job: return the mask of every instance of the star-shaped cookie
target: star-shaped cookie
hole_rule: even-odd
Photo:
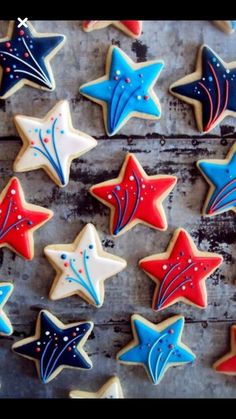
[[[236,78],[236,61],[230,63],[226,63],[210,48],[206,45],[202,45],[199,49],[197,60],[197,66],[195,72],[179,80],[170,86],[170,91],[173,95],[186,102],[194,106],[196,120],[199,131],[204,132],[209,132],[227,116],[232,116],[236,117],[236,98],[235,94]]]
[[[213,367],[215,370],[217,372],[229,375],[236,375],[236,325],[232,325],[234,326],[231,326],[231,348],[230,352],[229,352],[213,364]]]
[[[104,280],[116,274],[125,268],[127,264],[125,260],[104,251],[95,227],[89,223],[83,229],[72,244],[56,245],[47,246],[44,251],[52,265],[57,272],[49,297],[53,300],[64,298],[72,295],[77,294],[88,302],[96,307],[101,307],[104,301]]]
[[[110,379],[96,392],[89,392],[77,390],[74,390],[69,393],[69,397],[75,399],[82,399],[86,398],[95,399],[115,399],[124,398],[123,393],[121,386],[120,381],[118,377],[114,377]]]
[[[182,228],[176,230],[173,236],[166,252],[150,256],[140,260],[139,265],[151,278],[156,284],[156,288],[154,294],[152,307],[155,311],[163,309],[180,301],[204,309],[207,305],[207,295],[205,281],[215,270],[222,263],[223,259],[220,255],[208,252],[202,252],[197,249],[189,234]]]
[[[92,368],[92,364],[88,356],[84,350],[83,346],[91,332],[93,328],[93,322],[82,322],[70,324],[66,326],[47,310],[41,310],[37,320],[35,335],[14,343],[11,349],[16,353],[31,360],[35,361],[39,377],[43,383],[48,383],[53,379],[61,372],[63,368],[69,368],[84,369],[88,370]]]
[[[104,28],[110,25],[112,25],[123,31],[124,33],[133,38],[137,38],[141,35],[142,29],[142,21],[136,20],[111,21],[107,20],[87,20],[83,21],[83,27],[84,31],[89,32],[95,30]]]
[[[8,336],[12,334],[13,333],[13,329],[11,323],[9,319],[6,315],[3,310],[3,308],[13,291],[14,286],[10,283],[0,283],[0,335],[4,336]]]
[[[216,26],[223,31],[228,34],[233,34],[236,28],[236,20],[215,20],[213,21]]]
[[[107,134],[111,136],[118,132],[125,123],[132,117],[140,117],[146,119],[159,119],[161,115],[161,107],[158,99],[153,90],[153,87],[164,65],[163,61],[157,60],[135,64],[118,46],[111,46],[108,51],[106,65],[106,74],[105,76],[85,84],[80,87],[81,94],[102,106],[105,126]]]
[[[236,212],[236,144],[234,144],[230,150],[226,158],[221,160],[200,160],[196,163],[199,169],[210,186],[209,190],[203,209],[203,216],[212,216],[231,210]]]
[[[117,360],[121,363],[130,365],[135,364],[142,365],[145,369],[154,385],[159,384],[165,373],[170,366],[175,366],[187,363],[193,362],[196,357],[188,347],[181,342],[181,337],[184,325],[184,316],[174,316],[158,324],[154,324],[139,315],[135,314],[131,318],[132,330],[134,339],[117,354]]]
[[[148,176],[139,163],[136,157],[132,154],[128,152],[119,175],[116,179],[109,180],[93,186],[89,189],[91,194],[111,209],[110,226],[110,233],[116,236],[121,235],[139,223],[145,224],[156,229],[164,231],[167,229],[167,223],[162,203],[163,201],[171,191],[175,185],[177,180],[176,176],[162,175]]]
[[[98,142],[88,135],[73,128],[71,119],[69,103],[64,100],[56,104],[43,119],[36,118],[20,115],[15,116],[14,120],[18,131],[23,141],[23,146],[18,155],[14,163],[13,169],[17,172],[22,172],[36,169],[43,168],[56,184],[62,187],[67,185],[69,180],[70,167],[72,160],[80,156],[96,146]]]
[[[33,232],[49,220],[53,215],[52,211],[43,207],[27,203],[25,200],[23,190],[19,181],[15,176],[8,183],[1,193],[0,196],[0,248],[5,246],[26,259],[31,260],[34,255],[34,249]]]
[[[41,34],[37,33],[29,21],[27,23],[27,28],[24,27],[18,28],[18,22],[11,21],[9,25],[7,36],[0,40],[0,66],[2,70],[0,77],[0,99],[5,99],[25,85],[29,85],[38,88],[51,91],[55,89],[55,83],[50,64],[51,58],[56,54],[63,45],[66,39],[64,35],[53,34],[45,33]]]

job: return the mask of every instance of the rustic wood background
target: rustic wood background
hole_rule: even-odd
[[[13,323],[14,331],[13,336],[0,338],[0,397],[67,398],[70,390],[78,388],[89,391],[96,391],[110,376],[117,374],[121,381],[125,397],[161,398],[166,397],[236,397],[236,378],[214,373],[212,363],[229,349],[229,338],[230,326],[236,322],[236,289],[234,283],[236,276],[235,256],[236,244],[235,215],[231,212],[209,219],[202,218],[200,213],[207,191],[207,185],[194,163],[201,158],[224,158],[236,136],[234,119],[228,118],[210,134],[202,136],[197,132],[191,108],[168,94],[168,86],[182,76],[194,70],[197,48],[203,43],[209,44],[226,62],[236,60],[235,35],[228,36],[221,32],[208,21],[144,21],[141,40],[133,40],[112,27],[87,34],[82,31],[80,21],[38,21],[32,23],[39,32],[57,32],[67,35],[67,43],[53,60],[52,65],[57,87],[55,91],[49,94],[26,86],[6,101],[0,101],[0,190],[13,174],[13,162],[22,144],[13,125],[13,115],[19,113],[42,118],[59,99],[69,99],[74,127],[86,132],[99,140],[96,148],[72,163],[69,185],[64,189],[57,187],[42,170],[18,174],[26,194],[27,201],[51,208],[55,213],[55,217],[35,234],[35,258],[28,263],[5,248],[0,250],[1,280],[14,283],[15,289],[4,309]],[[79,86],[104,74],[104,67],[107,48],[112,44],[118,45],[135,61],[139,62],[156,58],[164,59],[165,66],[156,85],[155,90],[162,104],[162,119],[156,122],[134,119],[124,126],[118,135],[110,139],[105,135],[100,107],[79,95]],[[178,178],[177,185],[165,203],[169,227],[165,234],[140,225],[119,238],[113,239],[108,233],[109,211],[88,193],[88,188],[95,183],[116,177],[127,151],[134,152],[148,174],[175,174]],[[178,303],[158,314],[153,313],[150,307],[155,284],[137,266],[138,260],[148,255],[164,251],[175,229],[180,226],[186,228],[201,250],[219,252],[224,256],[224,264],[207,280],[208,308],[202,310]],[[101,309],[95,309],[76,296],[54,302],[47,298],[55,273],[43,254],[43,248],[48,244],[72,242],[86,222],[93,222],[97,228],[106,250],[127,259],[128,265],[127,269],[106,281],[105,303]],[[13,342],[34,333],[35,322],[39,309],[48,309],[65,323],[74,321],[91,320],[95,323],[94,331],[85,347],[95,366],[91,371],[65,370],[49,384],[41,384],[37,376],[34,363],[10,352]],[[131,338],[130,315],[137,312],[155,323],[180,312],[187,318],[182,340],[198,355],[195,364],[170,369],[158,386],[151,385],[143,367],[119,365],[114,356]],[[8,22],[2,21],[0,25],[0,37],[5,35]]]

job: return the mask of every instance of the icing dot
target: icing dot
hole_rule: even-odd
[[[79,331],[79,327],[78,328],[77,326],[76,331]]]
[[[214,56],[212,59],[213,62],[216,62],[216,58]]]
[[[28,221],[27,224],[31,226],[32,224],[33,226],[33,222],[32,221]]]
[[[64,266],[67,267],[69,266],[69,263],[68,262],[64,262]]]
[[[37,132],[38,132],[38,128],[35,128],[34,131]]]
[[[23,216],[19,215],[17,217],[18,220],[22,219],[22,217]]]
[[[6,67],[5,71],[7,72],[7,73],[11,71],[10,67]]]
[[[89,259],[89,256],[86,256],[86,259]]]
[[[169,329],[168,333],[170,334],[174,334],[174,330],[173,329]]]
[[[213,77],[211,76],[209,76],[208,79],[210,82],[213,81]]]
[[[121,71],[120,70],[116,70],[116,74],[119,75],[121,74]]]
[[[80,251],[81,256],[83,253],[83,251]]]
[[[0,208],[0,213],[2,213],[2,210]]]
[[[147,95],[146,96],[145,94],[144,99],[146,102],[149,98],[149,96]]]
[[[142,99],[142,96],[141,95],[137,95],[137,99],[140,100]]]
[[[144,190],[146,186],[143,184],[142,187]]]
[[[74,353],[73,357],[75,358],[76,356]]]
[[[78,272],[81,273],[83,272],[82,269],[79,269]]]
[[[75,337],[77,335],[76,332],[73,332],[72,335],[73,336]]]
[[[7,48],[10,48],[11,44],[10,42],[6,42],[6,44],[5,44]]]
[[[186,288],[186,287],[187,286],[183,285],[182,288],[183,292]]]
[[[25,58],[28,58],[29,57],[29,53],[27,52],[25,52],[24,55]]]
[[[219,65],[221,64],[217,63],[217,67],[221,66]]]
[[[38,340],[37,345],[40,346],[41,344],[40,340],[39,342]]]
[[[140,197],[140,199],[142,202],[144,198],[142,197]]]
[[[16,193],[15,189],[12,189],[11,192],[12,195],[15,195]]]
[[[168,347],[169,349],[173,349],[174,347],[174,345],[173,344],[169,344]]]
[[[163,270],[166,270],[167,269],[167,265],[163,265],[162,269],[163,267]]]
[[[45,131],[49,134],[52,132],[50,131],[52,130],[48,129]]]
[[[61,259],[64,259],[62,260],[66,259],[67,255],[66,254],[62,254],[61,257]]]
[[[40,351],[41,353],[41,349],[38,347],[34,350],[39,353]]]
[[[55,337],[54,340],[57,341],[58,339],[58,337]]]
[[[108,199],[112,199],[112,195],[110,193],[108,196]]]
[[[139,75],[140,78],[143,78],[143,74],[141,72]]]
[[[65,134],[63,133],[66,131],[62,130],[60,132],[61,134]]]
[[[188,263],[191,263],[192,261],[192,259],[190,257],[188,260]]]
[[[64,342],[68,341],[68,337],[66,336],[64,336],[63,339],[63,341],[66,341]]]
[[[120,186],[116,186],[115,188],[116,190],[120,190],[122,188]]]
[[[89,245],[89,249],[93,249],[94,246],[91,244]]]
[[[135,180],[134,179],[134,176],[130,176],[129,179],[131,181]]]
[[[3,293],[3,291],[0,291],[0,295],[4,294]]]
[[[230,70],[228,69],[226,69],[226,73],[229,74],[230,72]]]
[[[48,336],[50,333],[49,331],[46,331],[45,334],[46,335]]]
[[[23,36],[24,34],[24,30],[20,30],[19,33],[20,36]]]
[[[67,351],[71,351],[73,349],[69,346],[67,349]]]
[[[194,271],[198,271],[198,267],[194,267]]]
[[[31,141],[31,145],[34,145],[36,143],[33,141]]]
[[[119,77],[118,76],[114,76],[114,80],[117,80],[115,81],[119,80]]]
[[[43,141],[46,143],[48,143],[50,141],[49,138],[46,137],[46,139],[45,137]]]
[[[126,78],[125,81],[127,84],[131,82],[130,78]]]

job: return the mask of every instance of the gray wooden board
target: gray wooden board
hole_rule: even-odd
[[[217,51],[226,62],[236,58],[235,35],[227,36],[221,32],[208,21],[144,22],[143,33],[140,41],[134,41],[112,27],[88,34],[81,31],[81,22],[75,21],[33,22],[38,31],[64,33],[68,41],[52,62],[57,87],[54,92],[49,93],[26,87],[5,101],[0,101],[0,190],[13,174],[12,165],[21,145],[11,118],[17,113],[41,117],[60,99],[66,99],[70,101],[74,126],[97,138],[99,142],[97,147],[72,163],[70,183],[64,190],[57,187],[42,170],[19,174],[28,201],[51,208],[56,214],[50,222],[35,233],[35,256],[32,262],[25,261],[5,248],[0,250],[1,281],[12,281],[16,287],[5,308],[13,324],[14,332],[12,336],[0,339],[0,397],[67,397],[70,390],[78,388],[95,392],[110,376],[117,374],[120,378],[126,397],[236,397],[236,378],[215,373],[211,367],[213,362],[228,350],[230,326],[236,322],[236,289],[234,283],[236,277],[235,252],[235,215],[231,212],[209,219],[203,218],[200,213],[207,191],[207,185],[194,164],[201,158],[224,158],[235,139],[235,119],[227,118],[207,136],[200,136],[197,132],[191,108],[169,95],[167,91],[169,84],[194,69],[197,47],[204,42]],[[118,135],[110,139],[105,135],[100,107],[81,97],[79,93],[79,86],[83,83],[103,75],[106,50],[111,43],[118,45],[136,61],[161,58],[166,64],[155,89],[161,101],[163,114],[161,120],[157,122],[134,119],[124,126]],[[165,233],[140,225],[120,237],[115,239],[108,234],[109,210],[88,194],[88,188],[93,184],[117,176],[127,150],[135,154],[148,174],[175,174],[178,178],[177,185],[164,204],[168,221],[168,229]],[[187,229],[201,250],[218,252],[224,256],[224,264],[207,280],[208,308],[202,310],[182,304],[177,304],[157,314],[150,309],[155,284],[137,267],[138,260],[148,255],[164,251],[175,229],[180,226]],[[106,282],[105,301],[102,308],[95,309],[76,296],[54,302],[48,300],[48,294],[55,272],[43,255],[43,247],[48,244],[72,242],[86,222],[93,222],[97,228],[106,250],[127,259],[128,268]],[[95,324],[94,330],[86,345],[86,349],[95,367],[90,371],[65,370],[55,379],[47,385],[40,383],[33,363],[12,353],[11,346],[14,341],[34,333],[35,321],[38,313],[41,308],[49,309],[64,323],[91,319]],[[116,362],[115,355],[131,338],[130,317],[134,313],[138,313],[155,322],[161,321],[171,315],[181,313],[187,318],[182,340],[198,355],[195,364],[169,369],[159,386],[152,385],[142,367],[121,365]],[[5,21],[0,24],[0,35],[5,36],[7,25]]]

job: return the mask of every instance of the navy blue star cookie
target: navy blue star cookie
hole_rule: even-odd
[[[142,365],[145,369],[151,380],[155,385],[159,384],[165,373],[169,367],[180,365],[187,363],[192,363],[196,358],[192,351],[185,345],[181,341],[181,337],[184,325],[184,317],[180,315],[172,317],[162,322],[157,325],[150,322],[140,315],[134,314],[131,318],[132,328],[134,339],[117,354],[117,359],[120,363],[127,364],[135,364]]]
[[[35,335],[14,343],[12,347],[13,351],[22,356],[35,361],[39,377],[43,383],[48,383],[58,375],[63,368],[92,369],[92,363],[85,351],[83,350],[83,346],[91,332],[93,328],[93,322],[84,322],[74,323],[66,326],[48,311],[42,310],[39,314],[36,326],[36,331]]]
[[[85,84],[80,87],[80,93],[86,97],[102,106],[106,131],[109,136],[111,136],[118,132],[125,123],[132,117],[140,117],[146,119],[159,119],[161,116],[161,107],[158,99],[153,90],[154,86],[164,65],[163,61],[157,60],[135,64],[119,47],[111,46],[108,51],[106,65],[106,74],[105,76]]]
[[[11,21],[9,25],[7,36],[0,40],[0,65],[2,68],[0,79],[0,98],[4,100],[25,85],[29,85],[38,88],[51,91],[55,89],[55,83],[50,64],[51,59],[63,45],[66,39],[64,35],[52,34],[45,33],[41,34],[37,33],[30,22],[27,22],[28,28],[17,28],[17,22]]]
[[[226,63],[210,48],[206,45],[202,45],[199,50],[197,60],[197,66],[195,72],[179,80],[170,86],[170,92],[178,98],[194,106],[196,120],[199,131],[204,132],[209,132],[227,116],[232,116],[236,117],[236,62]]]

